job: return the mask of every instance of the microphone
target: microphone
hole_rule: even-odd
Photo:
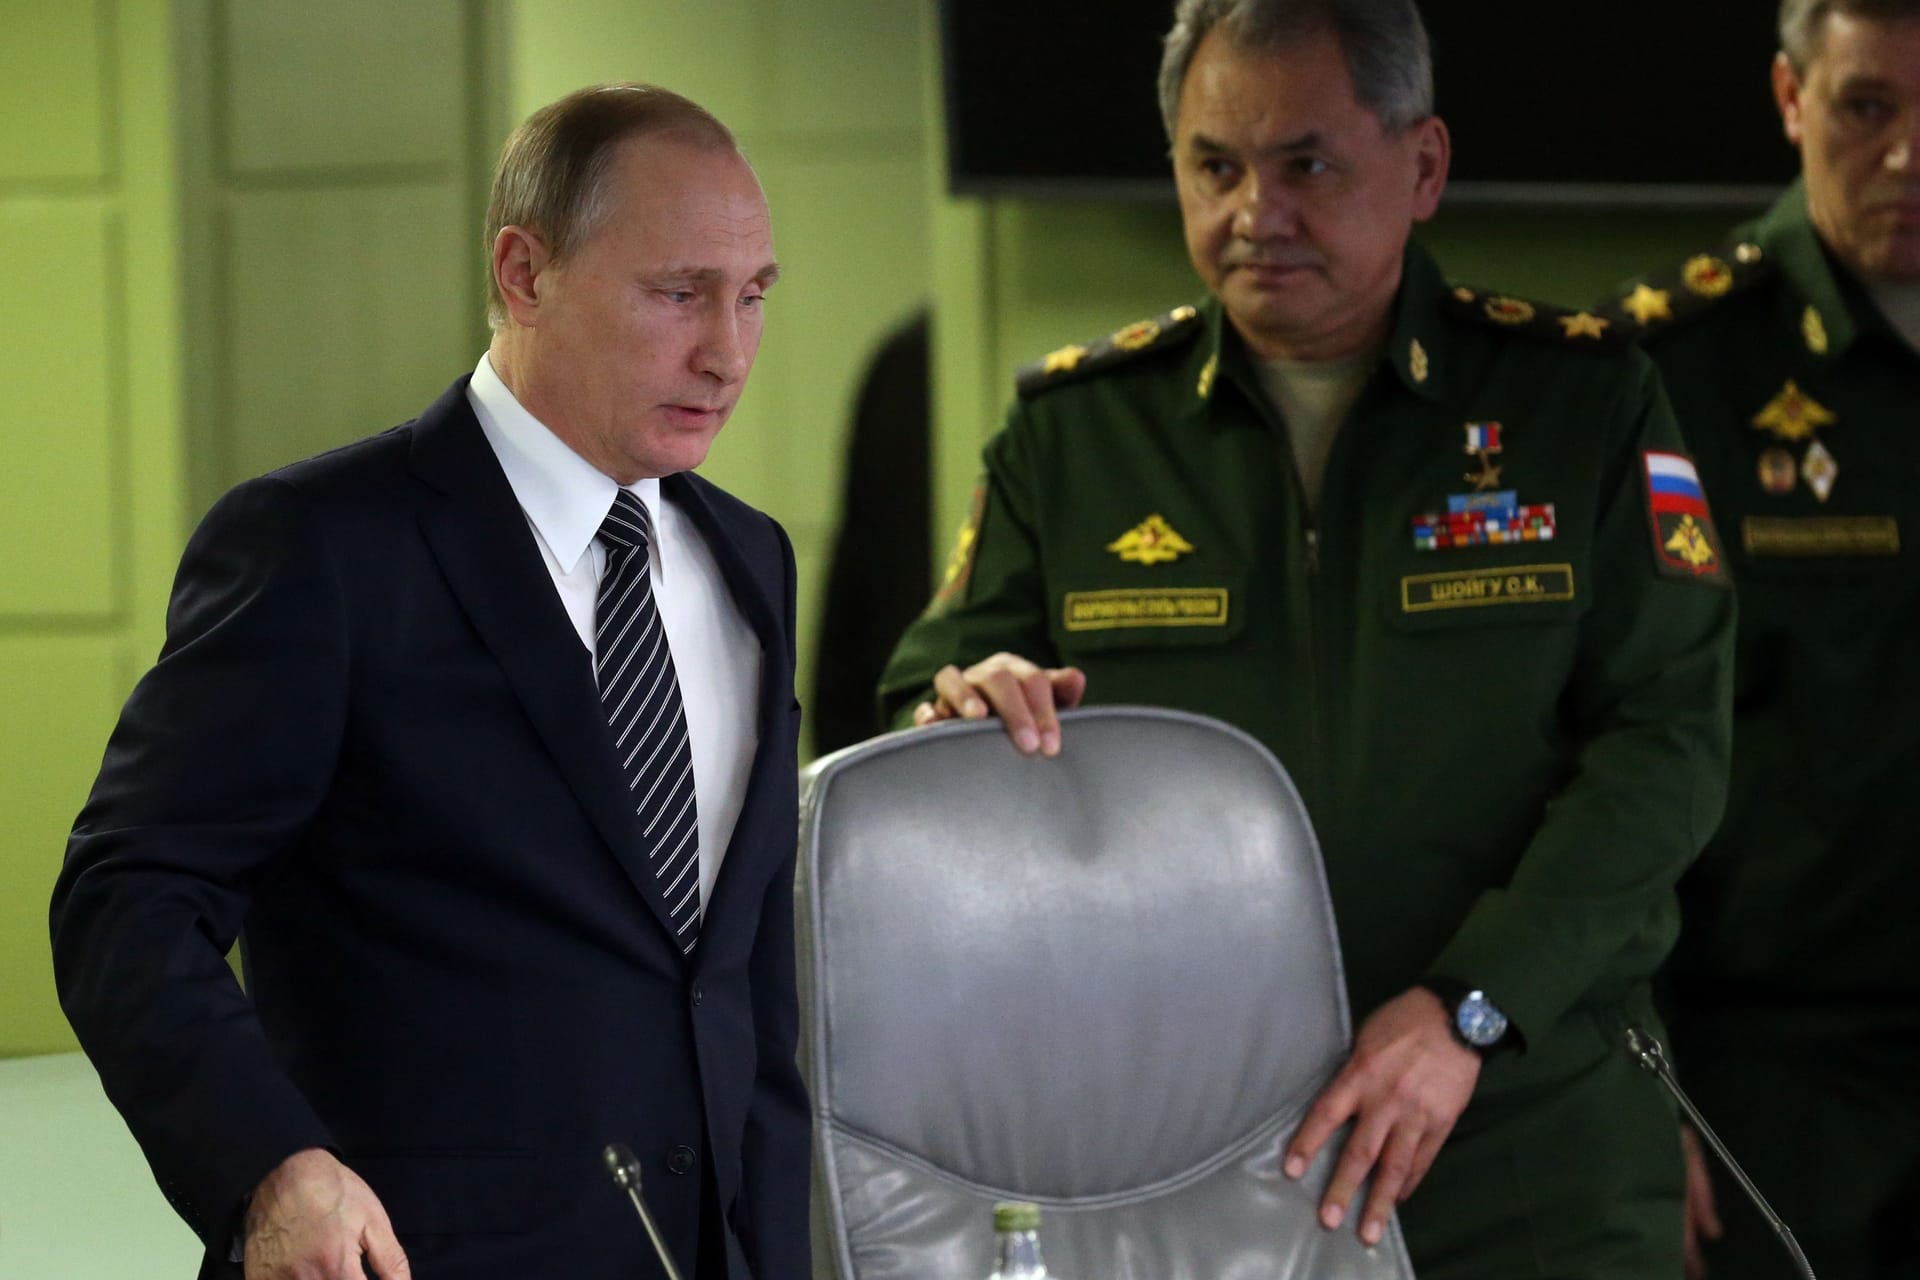
[[[1658,1040],[1638,1025],[1626,1028],[1625,1041],[1629,1053],[1641,1067],[1657,1077],[1675,1099],[1691,1123],[1775,1232],[1804,1280],[1816,1280],[1815,1273],[1790,1229],[1774,1210],[1679,1084]]]
[[[642,1196],[642,1174],[640,1161],[626,1144],[612,1143],[603,1149],[603,1160],[615,1183],[627,1192],[668,1280],[681,1280],[680,1275],[661,1237]]]

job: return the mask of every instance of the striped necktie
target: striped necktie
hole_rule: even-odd
[[[647,858],[682,952],[692,952],[700,919],[697,813],[689,736],[680,686],[648,570],[652,530],[645,504],[623,487],[597,535],[607,548],[607,563],[598,588],[596,611],[596,679],[620,766],[642,827]]]

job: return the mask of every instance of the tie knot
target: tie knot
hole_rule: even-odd
[[[610,548],[625,551],[638,547],[644,548],[649,544],[651,532],[650,521],[644,502],[623,487],[617,491],[614,503],[601,525],[598,535]]]

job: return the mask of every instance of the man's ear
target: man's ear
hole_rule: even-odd
[[[494,240],[491,265],[494,280],[509,318],[520,327],[533,327],[538,321],[542,273],[551,265],[551,255],[543,239],[536,233],[524,227],[510,225],[501,229]]]
[[[1784,51],[1776,54],[1771,69],[1771,81],[1774,97],[1782,119],[1783,131],[1788,141],[1797,147],[1802,144],[1803,130],[1801,107],[1801,96],[1805,86]]]
[[[1408,127],[1414,134],[1412,141],[1415,150],[1415,183],[1413,208],[1415,221],[1426,221],[1436,212],[1450,169],[1451,147],[1450,133],[1445,124],[1438,116],[1430,116]]]

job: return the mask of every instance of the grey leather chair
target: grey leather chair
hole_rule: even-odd
[[[1351,1035],[1334,926],[1316,842],[1292,783],[1269,752],[1238,730],[1198,716],[1136,707],[1070,713],[1059,758],[1020,758],[997,722],[946,725],[878,738],[817,761],[803,781],[798,908],[803,1057],[816,1113],[815,1274],[840,1280],[984,1280],[992,1268],[991,1202],[1008,1196],[1038,1201],[1049,1268],[1070,1280],[1381,1280],[1412,1275],[1397,1222],[1378,1248],[1317,1226],[1316,1208],[1340,1143],[1332,1142],[1300,1183],[1281,1175],[1281,1147],[1344,1055]]]

